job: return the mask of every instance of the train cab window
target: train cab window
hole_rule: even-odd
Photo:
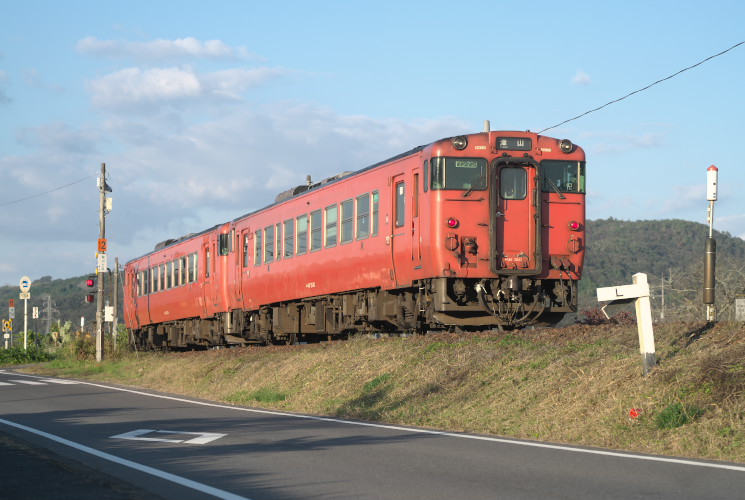
[[[395,227],[403,227],[405,224],[405,182],[398,182],[395,187],[396,198],[395,201]]]
[[[541,162],[541,166],[543,173],[543,180],[542,191],[547,192],[572,193],[585,193],[585,162],[553,160],[545,160]]]
[[[326,225],[325,228],[325,247],[327,248],[336,246],[338,234],[338,205],[333,205],[325,208]]]
[[[521,167],[503,167],[499,173],[499,190],[501,199],[521,200],[526,198],[527,192],[527,173],[525,169]]]
[[[428,160],[425,160],[423,164],[423,191],[427,193],[428,187]]]
[[[342,244],[351,242],[353,238],[354,214],[354,206],[352,199],[341,202],[341,235],[340,241]]]
[[[296,246],[297,250],[297,255],[302,255],[307,252],[308,244],[308,215],[303,215],[296,218],[297,244]]]
[[[315,251],[320,250],[322,247],[323,236],[322,231],[323,226],[322,215],[322,210],[315,210],[310,215],[311,236],[310,239],[310,250]]]
[[[285,221],[284,222],[284,257],[289,258],[293,257],[294,253],[294,219],[290,219]]]
[[[263,251],[262,241],[263,243],[262,234],[263,234],[261,230],[255,231],[255,249],[254,262],[256,266],[263,264],[262,263]]]
[[[357,228],[356,237],[358,240],[368,238],[370,234],[370,194],[365,194],[356,198],[357,206]]]
[[[264,229],[265,244],[264,245],[264,262],[267,263],[273,262],[274,258],[274,242],[275,244],[274,235],[274,226],[269,226]]]
[[[452,190],[481,191],[487,188],[486,176],[487,168],[487,159],[480,158],[436,157],[431,160],[431,182],[430,187],[434,190]]]
[[[375,190],[372,194],[372,231],[371,235],[375,237],[378,233],[378,223],[379,201],[379,193]]]

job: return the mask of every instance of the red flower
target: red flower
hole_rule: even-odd
[[[629,416],[631,419],[635,419],[639,417],[641,415],[642,409],[632,408],[629,410]]]

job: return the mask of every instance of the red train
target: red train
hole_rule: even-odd
[[[204,231],[158,244],[154,251],[125,264],[125,323],[138,347],[189,347],[233,344],[314,341],[355,333],[510,328],[540,324],[549,326],[577,308],[577,290],[584,258],[585,201],[585,154],[573,143],[526,132],[488,131],[439,140],[355,172],[348,172],[281,193],[272,205]]]

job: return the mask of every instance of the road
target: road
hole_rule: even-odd
[[[69,381],[20,374],[0,369],[0,436],[35,452],[28,460],[45,460],[74,471],[77,477],[94,474],[100,487],[113,491],[107,498],[250,499],[376,499],[499,498],[512,499],[653,498],[688,499],[741,498],[745,489],[745,465],[670,458],[593,449],[349,421],[239,407],[99,383]],[[3,476],[5,485],[20,488],[31,482],[45,487],[47,475],[32,472]],[[8,463],[8,450],[20,453],[18,447],[1,446],[0,463]],[[68,483],[57,481],[57,498],[65,497],[59,489]],[[42,449],[53,458],[42,458]],[[0,498],[14,498],[6,492]]]

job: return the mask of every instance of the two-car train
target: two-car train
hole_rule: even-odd
[[[311,342],[355,333],[484,329],[556,324],[566,313],[576,311],[578,282],[582,272],[585,242],[585,153],[573,143],[527,132],[489,131],[439,140],[355,172],[347,172],[314,184],[302,185],[278,195],[274,204],[201,232],[158,244],[154,251],[125,264],[125,322],[136,347],[179,348],[233,344]]]

